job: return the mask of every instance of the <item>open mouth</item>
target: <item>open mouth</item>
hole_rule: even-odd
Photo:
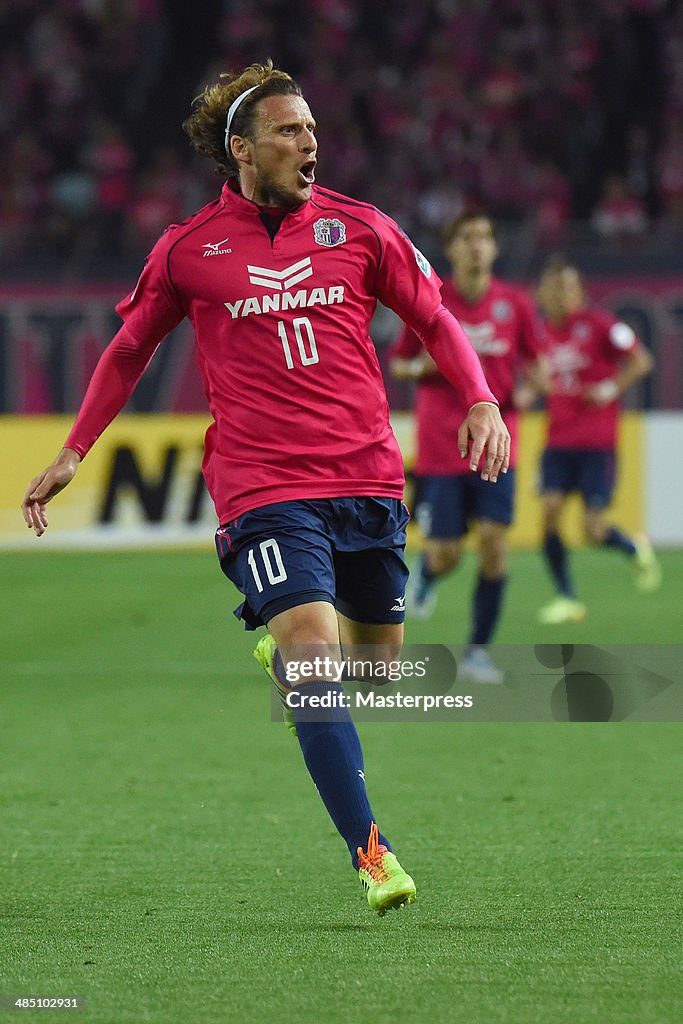
[[[315,180],[315,171],[316,161],[310,161],[303,165],[299,170],[299,174],[306,185],[312,185]]]

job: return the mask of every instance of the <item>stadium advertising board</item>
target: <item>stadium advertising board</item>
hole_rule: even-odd
[[[33,547],[37,548],[211,545],[217,521],[201,472],[203,436],[208,424],[207,415],[129,414],[117,417],[87,456],[69,487],[48,506],[49,531],[38,541],[25,527],[18,506],[31,474],[48,464],[61,447],[72,422],[72,416],[7,416],[1,418],[3,487],[0,493],[0,548]],[[523,418],[521,445],[524,456],[518,470],[517,514],[510,541],[514,546],[533,547],[539,543],[540,507],[536,494],[537,468],[543,441],[544,417],[536,412]],[[622,428],[621,447],[627,453],[616,498],[615,517],[630,531],[642,529],[641,445],[642,425],[639,414],[626,414]],[[409,470],[413,431],[411,414],[397,414],[392,420]],[[578,504],[568,512],[567,535],[573,544],[581,541]],[[414,532],[411,541],[419,540]]]
[[[32,542],[53,548],[76,547],[199,545],[210,544],[217,524],[215,513],[201,474],[203,435],[209,421],[205,415],[122,415],[111,425],[86,458],[69,487],[48,506],[49,531],[37,542],[21,521],[18,504],[28,482],[27,475],[48,464],[61,447],[71,423],[71,416],[35,417],[5,417],[0,424],[3,439],[4,483],[0,508],[0,545],[6,547],[26,547]]]
[[[49,509],[53,527],[40,542],[43,547],[127,545],[210,544],[216,521],[201,475],[201,449],[208,420],[205,401],[196,366],[190,326],[185,322],[162,343],[123,414],[108,429],[83,464],[73,483]],[[30,476],[49,462],[62,445],[97,359],[120,324],[113,307],[128,286],[112,283],[87,286],[18,285],[0,289],[0,428],[3,438],[3,485],[0,503],[0,547],[24,546],[36,542],[23,525],[17,506]],[[682,400],[680,325],[683,320],[683,291],[679,280],[594,280],[590,282],[591,296],[630,320],[658,358],[656,381],[647,384],[649,401],[681,408]],[[683,543],[679,516],[669,511],[670,478],[654,454],[641,455],[642,446],[661,448],[661,432],[682,429],[676,422],[643,427],[639,416],[629,414],[623,423],[621,444],[624,455],[614,516],[628,529],[649,528],[655,541]],[[516,521],[510,541],[516,546],[532,547],[538,544],[540,512],[535,492],[538,460],[543,436],[543,418],[534,413],[524,419]],[[412,422],[409,414],[398,413],[392,418],[409,468],[411,460]],[[569,510],[568,536],[574,544],[581,540],[577,509]],[[648,496],[645,522],[643,508],[645,490]],[[647,487],[640,470],[648,469]]]

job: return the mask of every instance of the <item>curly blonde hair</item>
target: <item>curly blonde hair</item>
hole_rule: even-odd
[[[274,68],[272,60],[268,59],[265,64],[252,64],[238,73],[221,73],[217,81],[207,86],[193,102],[193,113],[184,121],[182,126],[198,153],[214,159],[217,165],[216,174],[227,176],[237,171],[237,164],[225,145],[225,132],[227,111],[236,98],[246,90],[255,86],[261,86],[241,103],[235,114],[231,126],[231,133],[254,140],[256,106],[260,100],[273,95],[302,95],[301,88],[289,74]]]

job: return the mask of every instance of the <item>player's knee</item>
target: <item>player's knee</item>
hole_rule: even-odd
[[[480,556],[481,574],[487,578],[496,579],[506,575],[507,571],[507,562],[505,550],[491,550],[493,551],[482,552]]]
[[[600,518],[588,516],[584,519],[583,527],[585,542],[592,546],[600,545],[604,541],[606,532],[606,527]]]
[[[488,578],[499,578],[505,575],[507,570],[507,544],[505,530],[501,527],[494,527],[488,530],[482,531],[480,541],[480,565],[482,574]]]
[[[447,573],[455,569],[459,562],[461,550],[460,543],[456,542],[444,541],[446,542],[435,543],[430,547],[428,555],[429,566],[433,573],[440,575]]]
[[[561,516],[561,505],[551,504],[546,504],[544,508],[543,517],[543,522],[545,533],[556,533],[559,531]]]
[[[268,627],[279,645],[318,648],[333,647],[339,643],[336,613],[333,606],[325,602],[313,602],[297,606],[280,613],[269,620]]]
[[[345,619],[342,623],[341,635],[343,656],[356,665],[356,671],[361,673],[360,678],[373,682],[378,678],[387,678],[386,672],[382,673],[381,667],[400,661],[403,645],[403,624],[361,624]]]

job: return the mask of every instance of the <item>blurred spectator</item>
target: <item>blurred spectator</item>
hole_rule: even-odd
[[[682,219],[683,5],[674,0],[437,0],[417,4],[403,0],[210,0],[190,7],[181,0],[75,0],[48,5],[35,0],[5,0],[0,7],[0,152],[6,176],[0,207],[0,261],[35,271],[35,238],[39,236],[42,261],[78,272],[107,271],[103,263],[90,260],[94,249],[114,259],[138,262],[166,216],[174,219],[216,193],[218,182],[192,155],[180,128],[191,98],[222,69],[270,57],[299,78],[320,118],[320,179],[328,187],[374,200],[435,251],[442,221],[466,204],[481,204],[501,218],[530,225],[541,244],[560,245],[570,219],[590,219],[603,239],[638,242],[650,217]]]
[[[102,121],[96,126],[93,143],[86,150],[85,161],[94,178],[102,243],[114,254],[121,253],[126,222],[134,198],[133,181],[134,155],[118,126],[108,121]]]
[[[683,228],[683,119],[671,124],[669,133],[664,143],[660,160],[660,179],[659,183],[663,206],[663,217],[666,222],[674,221]]]
[[[570,212],[570,191],[568,182],[552,163],[548,162],[539,167],[536,182],[536,196],[533,205],[536,236],[537,243],[546,250],[555,251],[564,248]]]
[[[169,224],[181,221],[189,212],[189,207],[185,201],[187,182],[187,174],[174,151],[170,147],[162,150],[153,166],[149,168],[139,180],[134,199],[131,206],[128,226],[132,248],[142,251],[148,251]]]
[[[612,175],[606,180],[602,197],[597,206],[593,216],[593,227],[603,239],[621,244],[627,244],[643,235],[647,226],[647,220],[643,203],[628,191],[623,180],[616,175]]]

